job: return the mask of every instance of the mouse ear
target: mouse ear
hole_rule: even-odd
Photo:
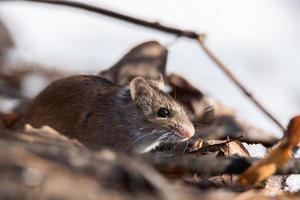
[[[130,86],[130,91],[132,99],[135,100],[136,98],[144,93],[145,93],[145,92],[149,86],[148,82],[143,78],[141,77],[137,77],[133,79],[132,80],[130,83],[129,88]]]
[[[160,73],[158,77],[155,79],[153,79],[149,80],[150,84],[155,87],[161,90],[164,90],[165,85],[163,77],[164,76]]]

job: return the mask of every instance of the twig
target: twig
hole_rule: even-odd
[[[243,86],[243,85],[224,64],[224,63],[220,61],[212,51],[205,45],[204,40],[202,36],[200,36],[199,39],[199,43],[202,48],[204,51],[208,56],[225,74],[231,81],[235,83],[235,84],[247,97],[251,99],[254,104],[265,114],[283,131],[285,131],[285,127],[260,103],[253,94],[249,92],[250,91]]]
[[[144,20],[134,17],[122,14],[106,9],[79,2],[66,1],[58,0],[22,0],[24,1],[46,3],[51,4],[62,5],[82,9],[100,14],[114,18],[134,24],[150,28],[161,31],[167,33],[174,34],[174,35],[188,38],[199,41],[200,45],[204,51],[213,61],[225,74],[230,80],[234,82],[241,91],[267,116],[283,131],[285,130],[285,127],[252,95],[246,87],[242,85],[242,84],[233,74],[210,50],[204,43],[205,34],[201,34],[194,31],[189,31],[176,28],[169,26],[163,25],[157,22],[152,22]]]
[[[189,153],[195,153],[204,151],[211,148],[217,147],[221,147],[228,144],[228,143],[238,140],[244,136],[242,135],[239,136],[231,139],[227,138],[228,139],[224,142],[215,144],[202,147],[198,149],[191,150],[191,151],[185,153],[191,154]]]
[[[26,1],[45,3],[58,5],[62,5],[71,7],[78,8],[93,12],[104,15],[124,21],[125,21],[138,25],[162,31],[163,32],[172,34],[193,39],[198,39],[199,36],[204,36],[204,34],[202,34],[192,31],[188,31],[164,25],[162,25],[158,22],[152,22],[144,20],[134,17],[126,15],[110,10],[98,7],[84,3],[80,2],[67,1],[57,0],[23,0]]]

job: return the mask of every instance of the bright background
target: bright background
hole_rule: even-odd
[[[300,35],[299,21],[300,17],[300,2],[296,0],[283,1],[279,0],[176,0],[163,0],[159,1],[147,0],[95,0],[86,2],[108,8],[138,17],[185,29],[191,29],[208,34],[206,43],[224,61],[241,81],[258,97],[269,110],[286,125],[289,118],[300,112]],[[14,63],[27,62],[35,62],[47,67],[61,68],[65,70],[94,74],[114,64],[125,52],[138,43],[148,40],[157,40],[164,44],[168,44],[174,42],[174,36],[161,33],[88,12],[64,7],[33,3],[7,2],[0,2],[0,18],[6,23],[16,42],[16,48],[11,51],[9,55],[10,61]],[[170,47],[168,65],[168,71],[178,73],[186,77],[202,90],[211,96],[236,109],[241,117],[279,136],[281,132],[246,98],[237,89],[206,56],[194,41],[180,39]],[[36,87],[35,93],[46,84],[33,83],[31,87]]]

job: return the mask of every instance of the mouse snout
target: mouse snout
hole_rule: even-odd
[[[193,125],[192,124],[190,125],[185,125],[180,127],[180,135],[184,138],[188,138],[192,137],[195,133],[195,130]]]

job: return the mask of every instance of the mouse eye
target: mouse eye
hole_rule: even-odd
[[[170,117],[170,115],[171,115],[169,110],[167,108],[163,107],[159,109],[157,113],[159,117],[166,118],[166,117]]]

